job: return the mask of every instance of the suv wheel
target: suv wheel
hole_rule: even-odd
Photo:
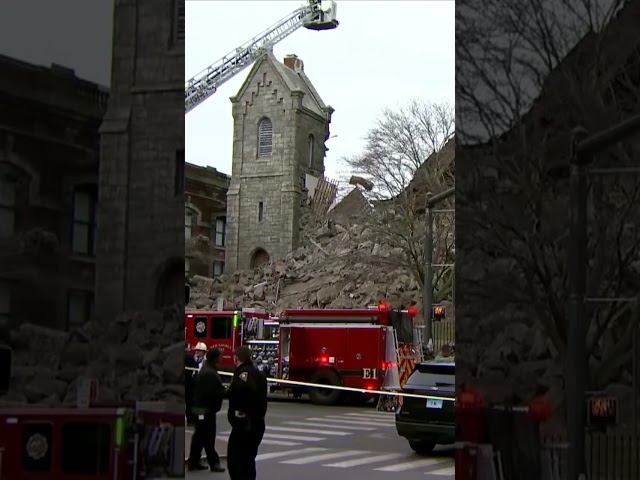
[[[409,444],[413,451],[419,454],[426,454],[431,453],[434,449],[436,445],[434,442],[422,441],[409,441]]]

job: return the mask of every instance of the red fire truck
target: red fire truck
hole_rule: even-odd
[[[0,410],[0,480],[30,480],[34,478],[53,480],[135,480],[159,478],[167,476],[184,476],[184,405],[159,402],[139,402],[135,407],[127,408],[8,408]]]
[[[233,370],[232,352],[237,346],[248,345],[252,348],[254,364],[270,377],[295,381],[356,388],[366,390],[379,390],[384,384],[386,373],[397,367],[399,346],[408,344],[419,348],[414,339],[413,318],[418,311],[414,308],[403,310],[393,310],[383,303],[377,306],[360,309],[289,309],[276,319],[262,312],[252,311],[223,312],[185,311],[185,330],[187,341],[193,346],[198,342],[204,342],[210,348],[221,348],[223,352],[220,370]],[[312,388],[308,389],[295,387],[292,392],[297,396],[307,392],[314,403],[324,405],[340,404],[344,397],[344,391],[322,388]],[[280,384],[271,384],[272,390],[284,387]],[[374,396],[365,394],[365,398]]]

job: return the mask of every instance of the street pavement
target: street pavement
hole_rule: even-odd
[[[266,431],[257,459],[258,480],[325,480],[329,477],[335,480],[360,480],[365,474],[368,480],[385,480],[391,477],[406,480],[454,480],[454,470],[453,447],[439,446],[432,455],[422,456],[415,454],[404,439],[396,434],[393,413],[379,412],[374,408],[344,407],[323,407],[300,401],[276,402],[269,402]],[[226,443],[230,430],[226,417],[226,403],[218,416],[217,450],[220,455],[226,455]],[[230,479],[227,473],[187,472],[185,479],[192,480],[207,478],[219,480]],[[190,445],[191,429],[187,429],[186,450]]]

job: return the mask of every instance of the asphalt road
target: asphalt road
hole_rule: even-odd
[[[407,480],[454,480],[454,470],[453,447],[438,447],[431,456],[419,456],[412,451],[405,440],[396,434],[393,413],[379,412],[374,408],[346,407],[322,407],[300,402],[270,402],[267,418],[267,429],[257,459],[258,480],[276,479],[285,480],[325,480],[329,478],[336,480],[358,480],[366,476],[367,480],[385,480],[392,478]],[[226,403],[218,416],[217,450],[220,455],[226,455],[226,442],[230,429],[226,419]],[[224,480],[229,479],[228,473],[187,472],[185,479],[196,480],[204,478]],[[189,449],[191,433],[188,429],[185,449]]]

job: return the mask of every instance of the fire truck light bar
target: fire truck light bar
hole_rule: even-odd
[[[341,321],[352,323],[378,323],[379,319],[373,316],[369,317],[329,316],[330,317],[310,316],[297,316],[293,317],[283,317],[280,319],[280,323],[302,322],[325,323],[335,323]]]

